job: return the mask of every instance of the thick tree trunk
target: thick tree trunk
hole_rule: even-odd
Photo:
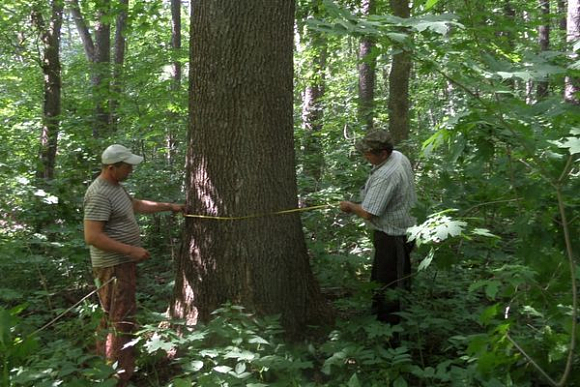
[[[293,123],[293,52],[294,0],[255,0],[250,2],[199,0],[193,2],[191,24],[190,114],[187,162],[187,208],[189,213],[230,217],[268,213],[297,206],[297,190],[294,166]],[[329,314],[310,268],[299,215],[289,214],[238,220],[186,219],[181,255],[178,261],[174,297],[170,310],[172,316],[186,319],[190,323],[208,320],[212,311],[229,301],[264,315],[281,314],[282,323],[290,335],[300,334],[308,324],[321,324]]]
[[[571,45],[580,39],[580,0],[568,0],[567,23],[567,43]],[[580,79],[569,76],[568,75],[565,80],[565,100],[570,103],[576,104],[580,104],[580,97],[578,94],[580,91]],[[573,54],[573,59],[577,60],[578,56]]]
[[[360,42],[359,47],[359,63],[358,67],[359,77],[359,119],[363,127],[367,130],[373,129],[374,111],[374,98],[376,71],[376,60],[372,53],[372,50],[375,44],[373,39],[369,37],[363,37]],[[367,16],[374,13],[375,5],[375,0],[362,0],[362,15]]]
[[[389,75],[389,99],[388,103],[389,119],[389,129],[393,137],[395,144],[409,137],[409,81],[412,63],[409,52],[401,51],[393,56],[391,71]],[[391,8],[394,15],[403,18],[410,18],[409,0],[390,0]]]
[[[34,22],[39,30],[43,49],[42,69],[44,76],[43,126],[40,141],[40,165],[37,171],[37,176],[48,180],[54,178],[54,172],[56,161],[56,156],[60,124],[61,102],[61,76],[60,47],[61,29],[63,17],[63,4],[59,1],[50,1],[51,10],[50,25],[45,25],[44,19],[40,10],[34,12],[33,17]]]

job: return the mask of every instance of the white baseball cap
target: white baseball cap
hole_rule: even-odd
[[[123,146],[118,144],[113,144],[106,148],[102,154],[102,164],[108,165],[117,163],[122,162],[133,165],[137,165],[143,161],[143,157],[133,154],[130,150]]]

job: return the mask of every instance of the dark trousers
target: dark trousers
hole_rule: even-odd
[[[373,243],[375,249],[375,253],[371,276],[371,280],[382,286],[377,290],[373,297],[372,308],[373,313],[377,315],[378,320],[392,324],[398,324],[401,318],[395,314],[401,310],[401,304],[400,299],[392,300],[386,300],[384,292],[388,289],[401,289],[410,290],[411,265],[410,258],[410,254],[414,246],[414,242],[408,242],[406,236],[393,236],[374,230]]]

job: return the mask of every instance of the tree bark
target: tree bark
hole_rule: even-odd
[[[69,9],[72,15],[75,22],[76,27],[82,42],[86,57],[88,61],[91,65],[95,60],[95,49],[93,40],[88,26],[81,12],[78,0],[70,0],[68,4],[69,4]]]
[[[308,64],[312,70],[311,75],[307,80],[307,84],[303,93],[302,114],[302,119],[304,131],[303,145],[305,158],[303,170],[306,177],[312,181],[313,185],[308,185],[306,189],[311,192],[315,192],[318,188],[318,184],[321,178],[324,166],[324,158],[322,154],[322,148],[317,134],[322,130],[324,114],[322,98],[325,92],[325,77],[327,53],[327,44],[325,36],[319,32],[311,30],[306,30],[304,37],[305,44],[308,50],[312,52],[312,61]],[[319,17],[319,1],[316,1],[315,7],[312,13],[314,17]]]
[[[105,137],[110,131],[110,97],[111,79],[110,68],[111,64],[110,53],[111,48],[110,25],[108,21],[110,14],[110,0],[101,0],[97,2],[96,19],[97,19],[94,30],[94,39],[92,38],[90,29],[81,11],[78,0],[69,0],[69,8],[74,19],[80,37],[83,43],[83,47],[89,64],[93,97],[95,105],[95,111],[93,121],[92,133],[94,138]]]
[[[404,50],[393,55],[391,70],[389,76],[389,99],[388,103],[389,119],[389,128],[395,144],[409,137],[409,81],[412,63],[410,54]],[[393,15],[403,18],[410,18],[409,0],[390,0],[390,3]]]
[[[36,176],[49,180],[54,178],[60,121],[61,107],[61,89],[62,83],[61,76],[60,47],[61,31],[63,16],[63,2],[56,0],[51,0],[50,5],[50,24],[46,25],[41,10],[37,9],[33,10],[33,21],[39,31],[43,49],[43,56],[41,65],[44,76],[43,122],[40,140],[40,163]]]
[[[125,32],[127,28],[128,6],[128,0],[119,0],[119,8],[116,19],[114,46],[114,52],[112,86],[111,85],[112,93],[110,104],[110,116],[109,121],[113,130],[116,130],[118,122],[117,109],[119,105],[119,98],[123,89],[122,81],[124,62],[126,51],[126,45]]]
[[[568,0],[567,17],[567,42],[569,46],[580,40],[580,0]],[[580,104],[580,97],[578,94],[580,91],[580,79],[568,75],[565,80],[565,100],[570,103],[577,105]],[[577,60],[578,56],[577,54],[573,54],[571,59]]]
[[[538,40],[540,48],[542,52],[549,50],[550,44],[550,0],[538,0],[542,23],[538,28]],[[537,89],[536,91],[538,99],[545,98],[548,94],[548,90],[549,84],[548,80],[544,80],[537,83]]]
[[[181,19],[181,0],[171,0],[172,28],[171,46],[174,57],[172,65],[173,69],[171,90],[174,96],[178,96],[181,89],[182,75],[182,66],[180,61],[177,57],[182,48]],[[176,135],[174,127],[170,125],[167,130],[166,137],[166,141],[168,150],[167,155],[168,164],[172,166],[175,158],[176,148]],[[177,119],[178,118],[177,114],[170,112],[168,113]]]
[[[228,217],[269,213],[298,206],[293,137],[293,64],[294,0],[255,0],[250,2],[199,0],[192,3],[190,47],[190,122],[186,167],[187,195],[186,204],[189,213]],[[271,215],[249,219],[221,220],[187,218],[181,252],[177,265],[174,299],[169,314],[193,324],[208,320],[212,311],[228,301],[263,315],[280,314],[282,323],[291,337],[304,331],[308,324],[319,324],[328,321],[329,312],[310,268],[299,215],[295,214]]]
[[[360,42],[359,47],[359,63],[358,67],[359,79],[359,119],[362,125],[367,131],[373,129],[374,111],[374,97],[376,73],[376,58],[371,54],[375,44],[374,39],[367,37],[363,37]],[[375,7],[375,0],[362,0],[362,13],[364,17],[374,13]]]
[[[106,136],[110,130],[110,86],[111,78],[110,74],[111,58],[111,28],[109,20],[111,8],[110,0],[99,0],[96,13],[96,20],[94,32],[95,36],[95,51],[93,67],[93,90],[95,101],[95,120],[93,128],[93,136],[96,138]]]

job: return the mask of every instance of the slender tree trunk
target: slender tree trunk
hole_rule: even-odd
[[[110,53],[111,49],[111,27],[109,22],[111,7],[110,0],[102,0],[98,2],[96,14],[97,18],[94,31],[95,37],[95,53],[93,67],[93,83],[95,103],[95,120],[93,130],[94,137],[106,137],[110,129],[110,108],[109,104],[111,79],[110,75],[111,57]]]
[[[566,31],[567,29],[567,0],[558,0],[557,3],[558,9],[558,13],[561,17],[559,19],[559,27],[562,31]]]
[[[322,129],[324,115],[322,98],[324,97],[325,89],[325,76],[327,53],[327,45],[325,36],[317,31],[308,30],[305,34],[304,40],[308,50],[312,52],[312,62],[309,64],[312,71],[303,95],[302,114],[304,133],[303,145],[305,158],[304,165],[304,174],[313,184],[307,186],[307,191],[313,192],[317,190],[318,183],[320,180],[324,166],[324,160],[320,141],[317,135]],[[319,3],[317,2],[313,13],[314,17],[318,16]]]
[[[54,173],[60,124],[61,102],[61,76],[60,47],[61,29],[63,17],[63,3],[58,0],[52,0],[50,4],[51,10],[49,25],[45,24],[41,10],[34,10],[33,15],[33,21],[39,31],[43,49],[42,69],[44,76],[43,126],[40,141],[40,163],[37,173],[38,177],[49,180],[54,178]]]
[[[76,27],[82,42],[86,57],[90,65],[95,62],[95,49],[93,40],[88,26],[83,16],[79,5],[78,0],[70,0],[68,4],[69,4],[69,9],[72,15],[75,22]]]
[[[570,46],[580,40],[580,0],[568,0],[567,19],[567,44]],[[580,91],[580,79],[572,76],[567,76],[565,80],[565,100],[570,103],[576,104],[576,105],[580,104],[580,97],[578,94]],[[575,54],[571,56],[576,61],[579,55]]]
[[[410,53],[402,51],[393,56],[391,70],[389,76],[389,99],[388,103],[389,119],[389,128],[395,144],[408,138],[409,134],[409,81],[412,65]],[[410,18],[409,0],[390,0],[390,3],[393,15],[403,18]]]
[[[173,68],[173,72],[172,76],[173,80],[171,87],[172,94],[177,97],[181,89],[182,75],[182,66],[180,61],[177,57],[182,48],[181,23],[181,0],[171,0],[172,28],[171,47],[173,51],[174,58],[172,66]],[[174,127],[170,125],[167,130],[166,141],[168,150],[167,155],[168,164],[171,166],[174,162],[176,150],[176,131]],[[178,115],[172,112],[168,113],[178,120]]]
[[[268,213],[298,206],[293,137],[293,62],[294,0],[255,0],[248,2],[233,0],[197,0],[192,3],[190,60],[190,119],[187,160],[187,208],[189,213],[229,217]],[[212,311],[228,301],[263,315],[281,314],[281,322],[291,336],[298,335],[309,324],[318,324],[328,320],[329,312],[310,268],[299,215],[295,213],[246,219],[220,220],[187,218],[181,254],[178,260],[173,304],[169,307],[171,315],[192,323],[208,320]]]
[[[539,4],[538,3],[541,14],[542,24],[538,28],[538,40],[540,48],[542,52],[549,50],[550,44],[550,0],[538,0]],[[537,95],[538,99],[545,98],[548,94],[548,89],[549,85],[548,80],[538,82],[537,87]]]
[[[118,121],[117,110],[119,103],[119,99],[123,88],[122,83],[123,69],[126,50],[126,45],[125,32],[127,27],[128,7],[128,0],[119,0],[119,9],[116,20],[114,47],[114,63],[113,67],[112,92],[110,104],[110,116],[109,120],[112,130],[116,130]]]
[[[358,67],[359,77],[359,119],[363,127],[367,130],[373,129],[374,111],[374,97],[376,73],[376,59],[372,53],[375,44],[373,39],[369,37],[363,37],[360,42],[359,47],[359,63]],[[362,12],[363,16],[367,16],[375,12],[375,0],[362,0]]]

